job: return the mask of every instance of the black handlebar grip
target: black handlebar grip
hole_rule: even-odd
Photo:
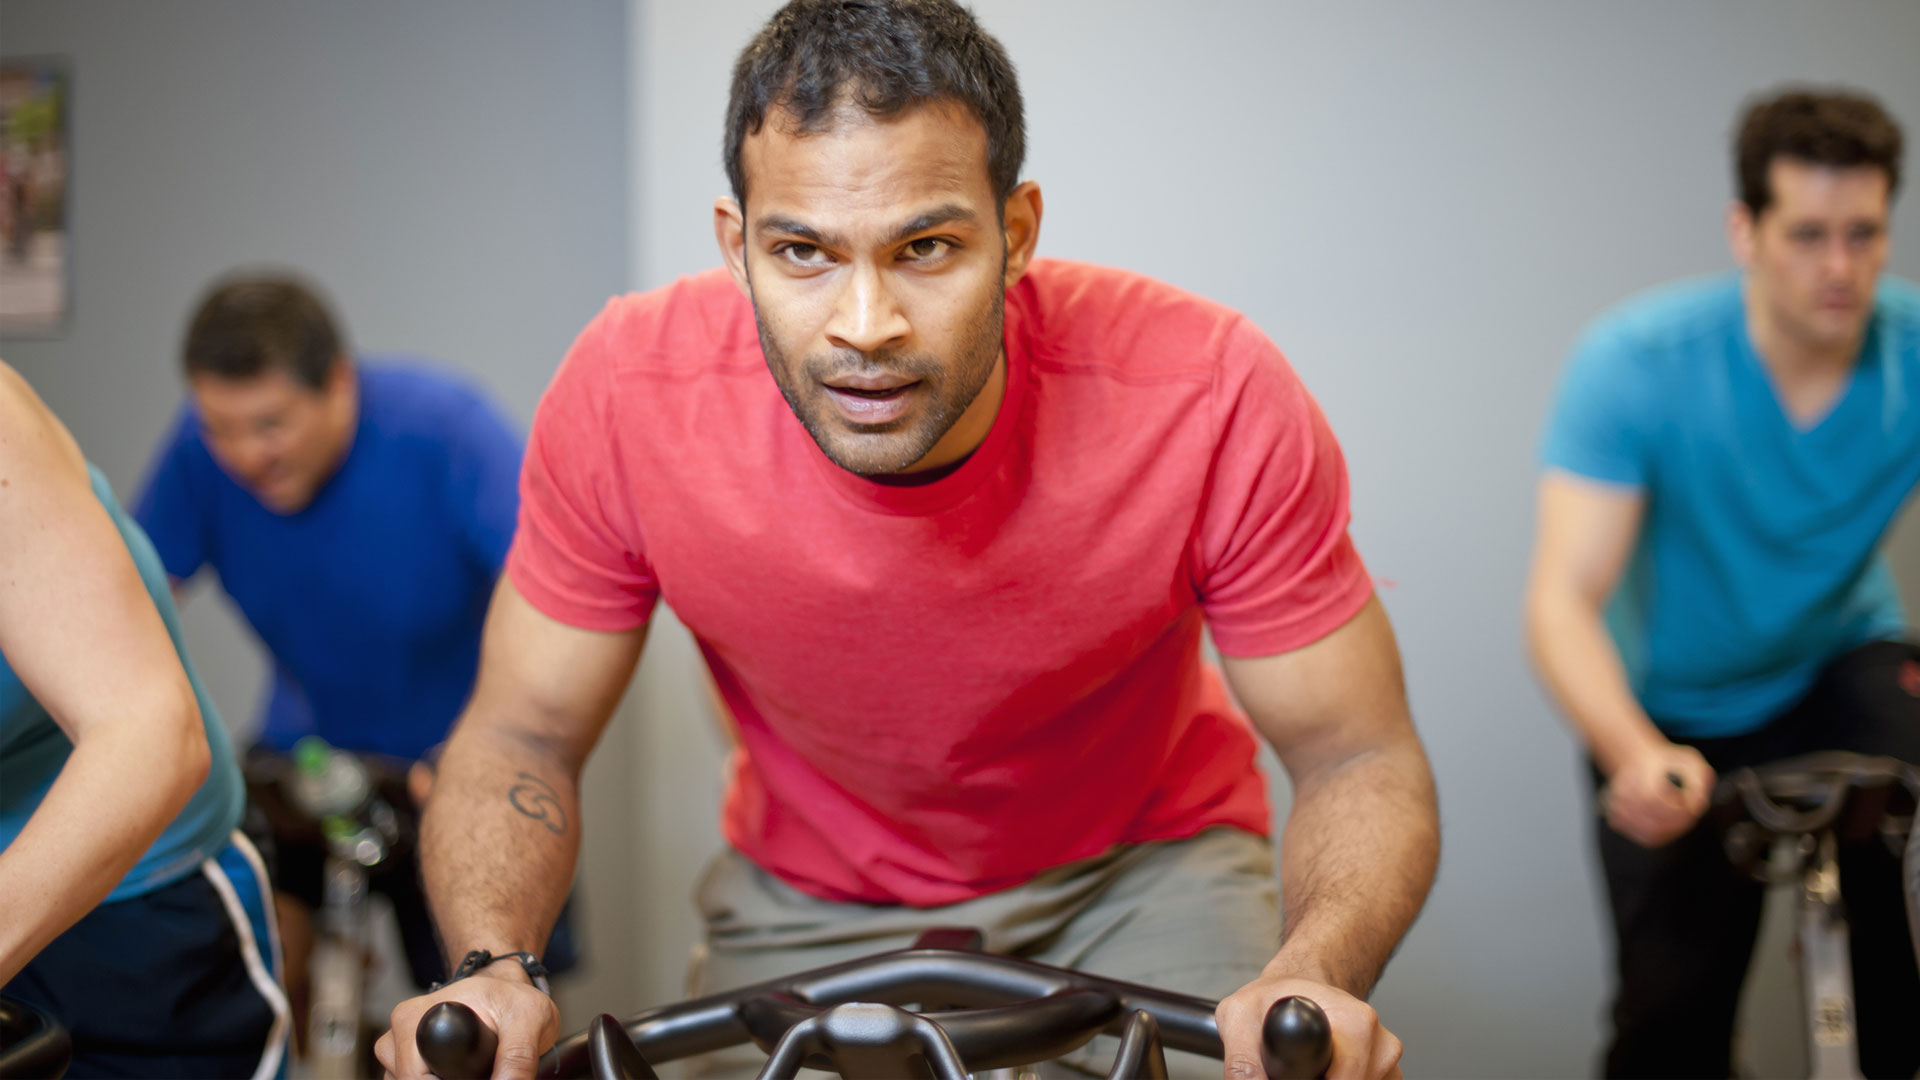
[[[434,1074],[446,1080],[486,1080],[492,1073],[498,1042],[497,1033],[483,1023],[471,1008],[458,1002],[446,1001],[431,1007],[423,1017],[417,1029],[416,1042],[422,1057]]]
[[[1269,1080],[1301,1080],[1324,1077],[1332,1058],[1332,1032],[1325,1013],[1316,1003],[1305,997],[1291,996],[1276,1001],[1267,1012],[1262,1028],[1262,1064]]]

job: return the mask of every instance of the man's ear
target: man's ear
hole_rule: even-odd
[[[1744,201],[1736,199],[1730,202],[1726,216],[1726,224],[1729,246],[1735,261],[1743,268],[1751,266],[1755,253],[1757,226],[1757,220]]]
[[[743,209],[732,197],[722,197],[714,203],[714,221],[715,237],[723,259],[743,295],[751,296],[746,263]]]
[[[343,352],[327,372],[322,387],[323,393],[330,397],[345,392],[352,392],[357,386],[357,371],[351,357]]]
[[[1006,247],[1006,266],[1004,287],[1011,288],[1024,274],[1034,256],[1043,214],[1043,198],[1036,181],[1028,180],[1016,187],[1004,204],[1004,235]]]

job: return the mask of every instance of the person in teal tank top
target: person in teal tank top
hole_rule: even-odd
[[[1920,285],[1885,274],[1890,206],[1900,178],[1901,130],[1876,102],[1854,94],[1792,91],[1751,106],[1735,145],[1741,197],[1729,211],[1729,234],[1742,273],[1667,286],[1616,308],[1586,332],[1570,359],[1543,438],[1538,534],[1528,597],[1529,645],[1548,686],[1586,744],[1604,815],[1597,832],[1615,930],[1618,976],[1607,1076],[1729,1076],[1735,1010],[1760,919],[1764,888],[1730,867],[1715,830],[1701,820],[1718,773],[1818,750],[1847,750],[1920,762],[1920,654],[1880,547],[1920,480]],[[1841,851],[1841,886],[1849,913],[1861,1064],[1867,1075],[1913,1076],[1920,1067],[1920,978],[1909,943],[1897,860],[1878,842]]]
[[[66,431],[11,368],[0,367],[0,598],[0,912],[0,994],[36,1006],[68,1028],[75,1048],[70,1075],[276,1076],[282,1071],[289,1019],[278,977],[278,944],[266,899],[271,893],[258,855],[237,830],[246,796],[228,736],[186,653],[167,577],[155,550]]]

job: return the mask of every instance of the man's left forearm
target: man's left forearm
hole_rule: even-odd
[[[1294,785],[1294,800],[1282,838],[1280,874],[1285,927],[1280,948],[1261,976],[1223,1000],[1216,1012],[1228,1075],[1259,1075],[1262,1018],[1279,998],[1303,993],[1323,1007],[1333,1036],[1333,1074],[1345,1077],[1396,1078],[1403,1046],[1364,1000],[1425,900],[1439,856],[1438,817],[1432,773],[1411,720],[1398,651],[1384,608],[1374,596],[1344,624],[1314,642],[1290,651],[1254,658],[1222,657],[1232,690],[1282,760]]]
[[[1295,776],[1295,796],[1281,842],[1281,882],[1285,926],[1281,948],[1266,970],[1332,985],[1365,998],[1423,905],[1436,871],[1440,842],[1435,788],[1426,756],[1409,729],[1406,739],[1362,751]]]

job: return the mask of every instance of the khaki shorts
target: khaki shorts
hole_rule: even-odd
[[[1254,979],[1279,946],[1280,918],[1272,846],[1265,838],[1223,826],[1184,840],[1131,845],[1047,871],[1027,884],[952,905],[930,908],[860,905],[823,900],[798,891],[728,848],[710,862],[696,890],[696,902],[707,924],[706,941],[696,947],[689,973],[689,994],[701,996],[909,945],[923,930],[940,927],[975,927],[984,932],[986,950],[1212,999],[1222,998]],[[749,1045],[690,1061],[681,1076],[753,1077],[766,1058]],[[1118,1042],[1104,1035],[1063,1061],[1098,1076],[1109,1069]],[[1168,1066],[1174,1076],[1220,1077],[1218,1061],[1170,1052]]]

